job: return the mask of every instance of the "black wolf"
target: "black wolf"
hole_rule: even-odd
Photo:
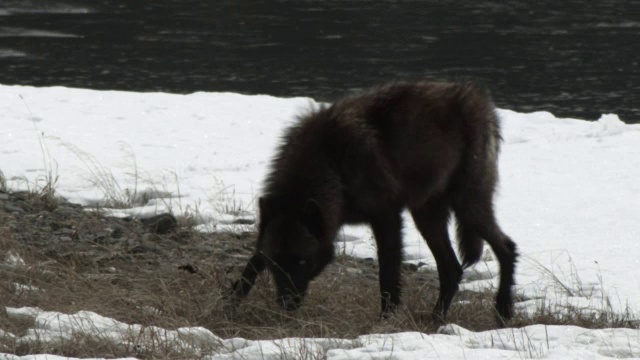
[[[443,321],[465,268],[481,259],[484,239],[489,244],[500,263],[500,281],[496,299],[496,309],[499,316],[508,320],[512,314],[512,288],[516,256],[516,245],[499,227],[494,216],[493,197],[498,178],[497,159],[500,144],[499,123],[492,102],[482,89],[471,83],[461,84],[419,81],[395,83],[379,87],[359,96],[349,97],[301,117],[298,123],[286,130],[265,182],[263,197],[259,201],[260,217],[256,252],[228,295],[234,303],[248,294],[258,275],[266,268],[270,270],[277,286],[278,301],[285,309],[294,310],[300,306],[310,281],[317,276],[334,257],[334,238],[343,224],[368,223],[372,228],[377,245],[382,314],[392,311],[400,304],[402,248],[401,228],[403,208],[409,210],[416,225],[435,257],[439,274],[440,294],[432,314],[435,320]],[[455,213],[461,265],[452,247],[447,227],[451,212]]]

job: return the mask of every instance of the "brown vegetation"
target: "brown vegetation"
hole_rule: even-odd
[[[0,200],[0,305],[11,307],[32,306],[65,313],[87,310],[131,324],[154,325],[169,329],[187,326],[203,326],[222,338],[271,339],[287,337],[320,337],[353,338],[364,334],[409,331],[433,332],[437,329],[431,320],[430,312],[438,297],[438,277],[434,271],[418,271],[412,266],[403,267],[405,286],[404,305],[395,315],[383,321],[379,317],[379,296],[376,261],[339,256],[310,287],[305,306],[296,312],[282,311],[273,300],[276,295],[270,276],[261,277],[253,295],[243,302],[233,318],[226,317],[220,291],[228,286],[254,248],[256,234],[203,234],[184,229],[172,234],[150,236],[139,222],[110,219],[59,200],[54,212],[47,210],[48,205],[36,195],[18,201],[12,194],[8,200]],[[19,344],[9,336],[0,337],[0,352],[19,354],[48,353],[82,357],[106,357],[135,356],[141,358],[200,358],[207,354],[176,350],[171,346],[148,349],[128,348],[84,334],[77,334],[73,340],[54,345],[43,342]],[[449,321],[472,330],[484,330],[496,327],[491,307],[493,293],[459,292],[449,312]],[[624,321],[605,314],[599,317],[589,318],[576,314],[558,318],[543,311],[531,320],[516,316],[513,324],[520,326],[536,323],[573,324],[587,327],[628,326]],[[0,329],[21,336],[34,325],[28,322],[16,322],[0,310]],[[9,254],[19,254],[25,265],[8,265],[5,260]],[[11,206],[24,208],[22,213]]]

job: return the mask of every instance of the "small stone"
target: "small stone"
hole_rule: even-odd
[[[22,259],[18,253],[12,250],[10,250],[7,254],[5,259],[5,263],[10,266],[13,267],[24,266],[26,262]]]
[[[10,196],[9,194],[2,192],[0,192],[0,200],[9,200]]]
[[[160,251],[155,247],[153,247],[145,245],[137,245],[129,249],[128,253],[131,254],[135,254],[154,253],[160,253]]]
[[[129,248],[131,248],[140,244],[140,242],[136,240],[132,239],[124,239],[123,242],[123,244]]]
[[[255,219],[245,218],[240,218],[233,221],[232,224],[247,225],[252,225],[255,223]]]
[[[79,238],[79,234],[78,233],[75,229],[66,228],[62,228],[56,231],[56,234],[60,234],[64,236],[67,236],[73,239],[77,239],[76,240]]]
[[[142,241],[144,242],[155,243],[159,243],[161,240],[160,236],[156,235],[157,234],[145,233],[142,237]]]
[[[164,213],[145,219],[141,219],[142,224],[147,231],[156,234],[165,234],[173,232],[177,229],[177,220],[172,214],[168,213]]]
[[[161,239],[160,243],[159,244],[162,249],[166,250],[170,250],[176,248],[178,245],[179,244],[174,241],[169,239]]]
[[[13,205],[9,203],[5,203],[4,207],[7,212],[14,213],[21,213],[19,214],[25,213],[25,210],[19,207]]]
[[[107,229],[107,230],[112,238],[117,239],[121,238],[124,234],[124,231],[122,227],[114,227],[112,230],[111,228]]]
[[[118,270],[114,267],[107,267],[100,270],[104,273],[106,273],[115,274],[117,271]]]
[[[54,211],[55,214],[64,218],[70,218],[77,214],[78,210],[65,206],[58,206]]]
[[[232,254],[236,254],[241,253],[244,251],[240,248],[236,248],[230,247],[232,248],[227,248],[222,251],[225,253],[230,255]]]
[[[20,191],[12,194],[12,197],[18,200],[22,200],[23,201],[27,200],[30,196],[30,195],[28,192],[24,191]]]
[[[9,229],[13,231],[17,231],[18,230],[18,226],[17,222],[13,221],[9,222],[8,225]]]
[[[184,243],[193,236],[192,231],[183,229],[178,231],[175,237],[171,238],[174,240],[178,242]]]
[[[418,269],[418,265],[411,263],[403,263],[402,266],[403,269],[407,271],[414,272],[416,272]]]
[[[191,264],[186,264],[178,267],[178,269],[186,271],[192,274],[198,273],[199,269],[197,266]]]

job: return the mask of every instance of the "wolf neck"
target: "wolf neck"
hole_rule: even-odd
[[[293,215],[302,214],[305,208],[310,201],[317,203],[320,210],[325,236],[329,239],[333,239],[337,233],[342,223],[342,208],[344,200],[339,179],[330,169],[325,168],[323,172],[317,172],[302,174],[285,170],[279,171],[274,181],[269,184],[265,190],[265,195],[275,199],[279,206],[282,212]]]
[[[343,222],[343,206],[345,201],[343,191],[344,186],[334,157],[327,153],[326,148],[327,137],[325,133],[328,123],[319,119],[307,119],[302,120],[300,124],[289,129],[285,135],[284,142],[273,161],[271,171],[266,180],[264,189],[265,195],[275,199],[280,205],[282,211],[293,215],[302,213],[306,204],[310,201],[315,201],[319,206],[326,236],[332,241]]]

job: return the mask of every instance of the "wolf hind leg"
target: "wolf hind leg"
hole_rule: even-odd
[[[448,222],[450,215],[450,209],[444,197],[428,201],[427,203],[417,208],[411,209],[411,213],[417,228],[429,247],[436,261],[438,271],[440,286],[440,291],[438,299],[432,313],[434,321],[440,323],[445,321],[448,310],[453,298],[457,291],[462,274],[462,268],[452,247],[450,238],[448,232]]]

